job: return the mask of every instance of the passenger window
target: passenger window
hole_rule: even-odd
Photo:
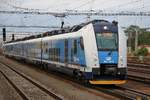
[[[77,40],[74,40],[74,54],[77,54]]]
[[[65,60],[64,60],[66,64],[68,61],[68,40],[67,39],[63,42],[65,42],[65,49],[64,47],[65,55]]]
[[[56,48],[54,48],[54,61],[56,61]]]
[[[53,47],[52,49],[53,57],[52,55],[53,59],[52,57],[53,61],[55,61],[55,51]]]
[[[83,51],[84,49],[84,44],[82,36],[80,39],[80,46]]]
[[[49,59],[52,60],[52,52],[50,47],[49,50]]]
[[[60,47],[58,50],[58,61],[60,61]]]
[[[48,53],[48,49],[46,47],[45,53]]]

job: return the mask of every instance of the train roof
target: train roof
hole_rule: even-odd
[[[75,25],[71,27],[63,28],[59,30],[56,30],[48,31],[44,33],[36,35],[31,35],[33,36],[26,37],[19,39],[18,39],[11,41],[5,42],[8,43],[15,42],[28,40],[38,38],[49,36],[57,35],[66,33],[75,32],[79,30],[83,27],[91,23],[94,25],[100,24],[101,25],[106,25],[114,23],[112,24],[116,25],[117,23],[118,22],[114,21],[112,23],[105,20],[94,20],[84,23],[82,23],[78,25]]]

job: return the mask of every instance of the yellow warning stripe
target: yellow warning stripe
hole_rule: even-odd
[[[126,83],[126,80],[96,80],[94,81],[90,80],[89,82],[92,84],[122,84]]]

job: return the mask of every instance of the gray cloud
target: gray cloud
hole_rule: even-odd
[[[119,10],[138,11],[150,11],[150,1],[148,0],[0,0],[0,10],[19,10],[13,6],[25,8],[42,9],[42,11],[59,11],[57,12],[63,11],[67,9],[72,10],[87,10],[91,9],[98,10],[102,10],[114,12],[118,12]],[[11,25],[25,25],[50,26],[54,25],[55,26],[60,26],[60,19],[52,16],[45,16],[39,15],[41,16],[31,15],[11,15],[1,14],[0,17],[0,24]],[[149,27],[150,25],[150,18],[148,17],[130,17],[126,16],[122,17],[109,16],[105,17],[99,16],[92,16],[92,19],[105,19],[110,21],[114,20],[118,20],[120,25],[123,26],[128,26],[132,24],[140,25],[142,27]],[[69,16],[65,18],[65,24],[66,26],[70,25],[71,26],[75,24],[78,24],[82,22],[85,22],[87,16]],[[22,31],[32,31],[30,32],[40,31],[40,32],[49,30],[51,29],[36,29],[30,28],[25,29],[13,28],[7,28],[8,31],[15,31],[13,32]],[[0,27],[0,34],[2,29]]]

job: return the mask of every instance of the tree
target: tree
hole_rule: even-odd
[[[143,29],[138,26],[134,25],[130,25],[128,28],[127,27],[125,31],[124,31],[128,37],[128,42],[127,40],[128,43],[129,53],[131,53],[131,51],[136,51],[138,47],[138,41],[139,35],[147,31],[145,30],[147,29]]]
[[[139,45],[150,45],[150,32],[145,32],[141,34],[139,36]]]

